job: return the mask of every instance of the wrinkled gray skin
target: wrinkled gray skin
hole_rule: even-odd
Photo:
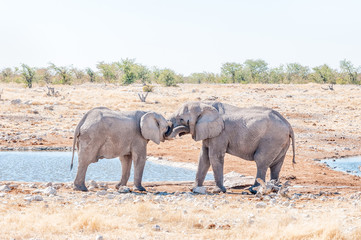
[[[294,134],[291,125],[278,112],[268,108],[259,107],[241,108],[218,102],[187,102],[171,117],[172,129],[176,129],[180,126],[185,126],[189,128],[188,132],[182,132],[181,134],[190,133],[195,141],[203,141],[202,148],[200,153],[197,173],[194,187],[198,186],[202,186],[207,172],[211,164],[218,191],[227,192],[223,184],[223,169],[225,152],[246,160],[255,161],[257,166],[257,174],[256,179],[259,178],[265,181],[267,169],[270,168],[271,174],[271,179],[278,180],[280,171],[290,144],[290,138],[292,138],[293,156],[293,163],[295,163],[295,157]],[[249,189],[253,192],[253,187],[259,185],[257,182]]]
[[[163,116],[154,112],[135,111],[127,112],[116,112],[104,107],[99,107],[93,109],[86,113],[79,123],[75,130],[71,168],[73,167],[73,162],[75,145],[77,146],[79,163],[76,177],[74,183],[75,189],[84,191],[88,191],[85,185],[85,177],[87,169],[90,163],[95,163],[100,159],[107,158],[107,159],[119,157],[122,167],[122,173],[121,180],[116,187],[125,186],[129,178],[132,161],[134,164],[134,184],[137,189],[141,191],[145,191],[145,189],[141,184],[142,177],[146,159],[146,149],[148,141],[151,140],[157,144],[164,141],[167,135],[171,133],[171,129]]]

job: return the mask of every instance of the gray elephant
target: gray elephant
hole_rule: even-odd
[[[197,174],[196,175],[195,186],[202,186],[207,172],[211,164],[218,191],[227,192],[223,184],[223,169],[225,152],[246,160],[255,161],[257,166],[257,174],[256,179],[259,178],[265,181],[266,172],[270,167],[271,175],[271,179],[278,180],[280,171],[292,138],[293,158],[293,163],[295,163],[295,152],[294,133],[292,127],[284,117],[276,111],[268,108],[258,107],[244,108],[240,108],[227,104],[223,104],[219,102],[187,102],[181,106],[179,110],[171,116],[172,130],[178,129],[183,125],[183,131],[179,132],[179,135],[190,133],[195,141],[202,141],[202,148],[200,153]],[[253,193],[253,187],[258,185],[257,180],[250,189]]]
[[[85,185],[85,177],[87,169],[90,163],[98,162],[98,159],[119,157],[122,167],[122,173],[121,180],[116,187],[125,186],[129,178],[132,160],[134,164],[134,184],[137,189],[145,192],[145,188],[141,185],[142,177],[146,159],[147,149],[146,151],[148,141],[151,140],[158,145],[162,141],[173,131],[164,117],[154,112],[137,111],[121,112],[116,112],[104,107],[98,107],[87,112],[81,120],[75,130],[71,168],[73,167],[73,162],[75,145],[77,146],[79,163],[76,177],[74,183],[75,189],[84,191],[88,191]]]

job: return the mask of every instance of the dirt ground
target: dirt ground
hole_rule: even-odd
[[[361,86],[345,85],[336,85],[332,91],[325,85],[314,84],[296,85],[263,85],[259,84],[239,85],[181,84],[177,87],[164,87],[156,85],[154,91],[149,94],[146,103],[141,103],[137,95],[142,89],[142,85],[122,86],[99,84],[86,84],[74,86],[54,86],[59,96],[47,96],[47,87],[39,86],[29,89],[19,85],[2,84],[0,87],[3,91],[0,103],[0,145],[2,150],[23,148],[30,149],[49,147],[72,147],[74,129],[85,112],[94,107],[103,106],[116,110],[150,110],[158,112],[167,117],[186,101],[215,100],[241,107],[256,106],[263,106],[272,108],[280,112],[290,122],[294,129],[296,142],[296,159],[297,163],[293,168],[291,159],[292,152],[290,147],[281,173],[282,179],[292,180],[292,184],[310,186],[309,190],[313,188],[349,186],[350,190],[361,190],[360,177],[334,171],[321,164],[317,160],[328,158],[337,158],[349,156],[361,155],[361,104]],[[157,145],[151,142],[148,145],[148,155],[164,157],[172,161],[197,163],[201,142],[194,142],[188,134],[172,141],[168,141]],[[227,154],[225,161],[225,173],[234,171],[247,175],[254,176],[256,171],[254,162],[249,162]]]
[[[181,84],[177,87],[164,87],[156,85],[153,92],[149,94],[146,103],[140,102],[137,94],[142,91],[142,85],[122,86],[99,84],[88,84],[73,86],[54,86],[58,96],[48,96],[46,86],[36,86],[30,90],[20,85],[0,84],[0,126],[0,151],[21,150],[52,150],[71,151],[74,130],[84,113],[94,107],[103,106],[116,110],[151,110],[162,114],[167,118],[186,101],[215,100],[241,107],[256,106],[270,107],[280,112],[293,126],[296,142],[296,165],[292,166],[292,150],[289,149],[281,174],[281,181],[291,180],[288,196],[277,194],[254,196],[241,189],[229,189],[226,194],[197,195],[188,191],[193,182],[177,182],[144,183],[148,193],[120,193],[115,190],[115,182],[99,183],[98,187],[86,193],[74,191],[71,183],[32,183],[0,181],[0,239],[361,239],[361,188],[360,177],[335,171],[320,163],[319,159],[361,156],[361,86],[337,85],[332,91],[325,85],[312,84],[300,85],[205,85]],[[157,145],[152,142],[148,143],[148,155],[176,162],[197,163],[201,142],[195,142],[187,135]],[[225,174],[232,171],[251,176],[256,174],[255,163],[226,154],[225,163]],[[212,188],[213,181],[206,181],[206,187]]]

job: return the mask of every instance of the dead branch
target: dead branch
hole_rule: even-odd
[[[146,102],[146,98],[147,98],[149,92],[146,92],[145,95],[142,93],[138,93],[139,99],[140,97],[141,102]]]

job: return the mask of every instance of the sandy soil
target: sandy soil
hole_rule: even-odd
[[[256,197],[245,194],[245,190],[230,190],[227,194],[199,196],[189,194],[190,183],[179,184],[169,183],[144,183],[150,193],[143,195],[132,194],[120,195],[114,190],[114,183],[109,183],[109,188],[103,196],[99,193],[104,190],[96,189],[88,193],[73,192],[69,183],[57,188],[57,194],[42,193],[47,186],[39,182],[35,187],[30,183],[0,182],[0,187],[9,186],[8,190],[0,194],[0,216],[5,220],[0,223],[1,232],[0,238],[31,239],[94,239],[100,234],[106,239],[241,239],[349,239],[361,239],[360,205],[361,188],[360,177],[334,171],[317,161],[326,158],[336,158],[361,155],[361,86],[334,86],[334,90],[326,90],[327,86],[315,84],[297,85],[204,85],[183,84],[170,88],[155,86],[154,92],[149,95],[145,104],[139,101],[137,94],[142,89],[141,85],[124,86],[87,84],[75,86],[54,86],[59,96],[46,96],[47,87],[36,86],[31,90],[18,85],[0,84],[3,91],[0,102],[0,150],[37,150],[42,149],[71,150],[74,129],[85,112],[94,107],[103,106],[116,110],[150,110],[158,112],[167,117],[185,101],[216,100],[242,107],[253,106],[265,106],[275,109],[288,119],[294,129],[296,141],[296,166],[292,166],[292,152],[290,148],[281,173],[281,181],[291,180],[290,199],[279,196]],[[190,136],[185,136],[156,145],[148,143],[148,155],[165,158],[175,162],[197,163],[201,144],[192,140]],[[256,176],[255,163],[227,155],[225,161],[225,173],[235,171],[245,175]],[[39,202],[32,198],[38,195],[43,196]]]

